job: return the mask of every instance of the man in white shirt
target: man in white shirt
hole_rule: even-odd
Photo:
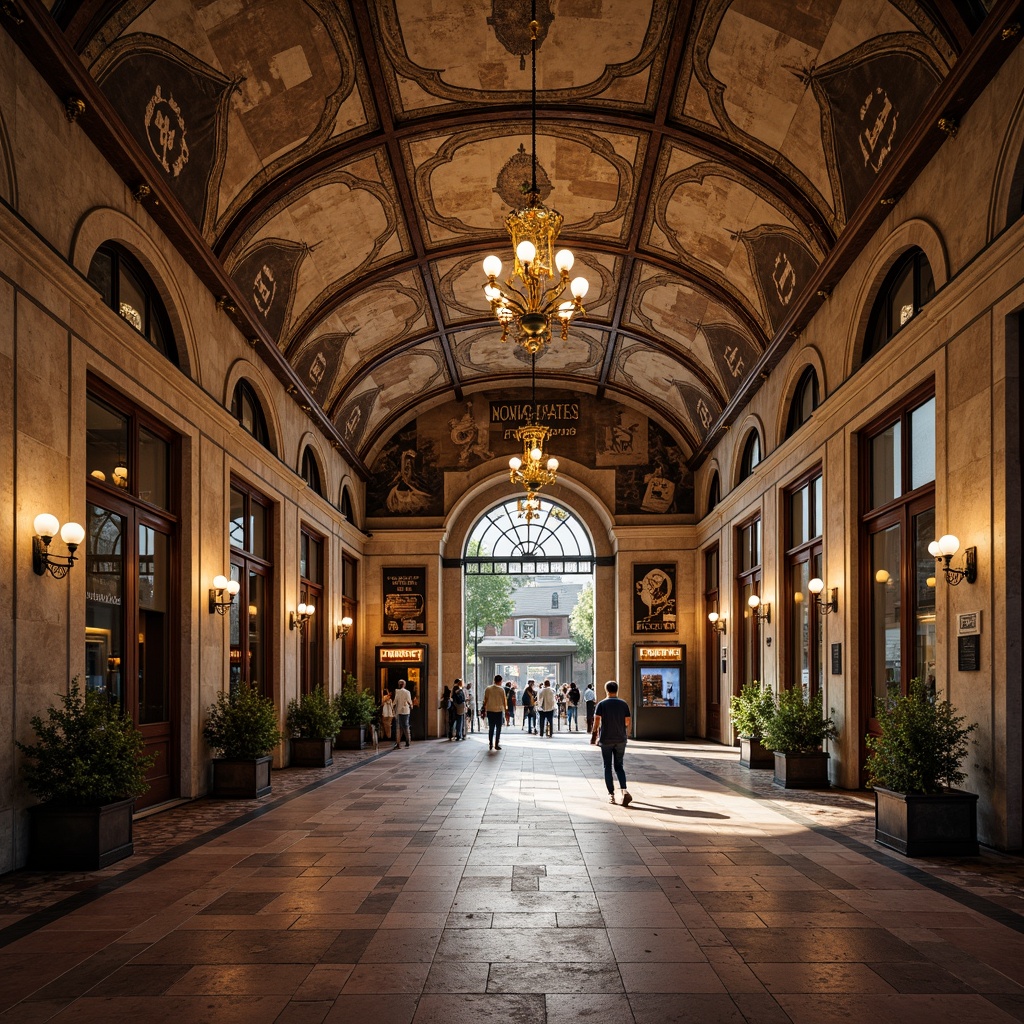
[[[587,688],[584,694],[584,698],[588,733],[593,730],[596,701],[596,692],[593,683],[590,683]]]
[[[553,716],[557,703],[555,692],[551,689],[550,680],[546,679],[540,692],[538,703],[540,714],[540,735],[549,737],[553,736]]]
[[[392,698],[397,726],[395,734],[396,741],[393,749],[399,749],[404,734],[405,740],[405,746],[409,748],[411,739],[410,722],[411,711],[413,706],[412,696],[404,679],[399,679],[397,688]]]

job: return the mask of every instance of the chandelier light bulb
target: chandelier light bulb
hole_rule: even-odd
[[[571,270],[574,264],[574,255],[569,249],[562,249],[557,252],[555,256],[555,265],[558,271],[562,273],[566,273]]]
[[[500,305],[496,312],[496,315],[499,320],[504,323],[510,322],[515,317],[513,312],[507,305]]]
[[[589,283],[585,277],[577,277],[572,280],[570,287],[572,295],[578,300],[582,300],[586,295],[589,289]]]
[[[542,459],[543,455],[543,451],[538,447],[533,447],[530,452],[530,457],[533,462],[538,462]]]
[[[557,471],[559,464],[557,458],[552,457],[547,460],[546,466],[548,470],[553,473]]]
[[[570,320],[574,312],[574,304],[570,301],[565,301],[558,306],[558,315],[561,320],[566,321]]]
[[[60,525],[58,520],[54,515],[43,513],[35,517],[33,527],[36,534],[44,538],[52,539],[53,536],[57,534]]]
[[[940,537],[938,541],[938,546],[939,554],[944,557],[950,557],[955,554],[959,550],[960,544],[959,539],[954,535],[948,534]]]
[[[527,264],[532,263],[536,257],[537,251],[533,243],[528,240],[523,240],[518,245],[516,249],[516,254],[521,263]]]
[[[488,283],[484,287],[485,297],[490,301],[501,299],[501,290],[496,286]]]
[[[518,471],[522,465],[522,461],[516,456],[510,457],[509,463],[510,469],[514,471]]]
[[[495,255],[488,255],[483,262],[483,268],[485,275],[491,278],[496,278],[501,275],[502,267],[502,261]]]

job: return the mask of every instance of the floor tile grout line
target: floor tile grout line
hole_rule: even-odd
[[[310,793],[386,756],[387,752],[382,752],[343,768],[327,777],[316,780],[290,793],[284,795],[149,858],[141,864],[123,871],[112,877],[98,879],[95,885],[39,910],[0,930],[0,949],[50,924],[190,852],[287,804],[299,797]]]
[[[716,782],[738,794],[771,804],[775,810],[818,835],[828,838],[854,852],[862,853],[872,861],[951,899],[976,912],[1019,933],[1024,934],[1024,918],[1014,912],[948,881],[900,860],[830,826],[823,825],[767,794],[762,794],[730,781],[706,768],[697,765],[689,758],[675,756],[671,758],[698,774]]]

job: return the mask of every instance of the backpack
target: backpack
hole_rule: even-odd
[[[452,702],[454,706],[460,713],[464,712],[466,701],[465,690],[459,689],[453,695]]]

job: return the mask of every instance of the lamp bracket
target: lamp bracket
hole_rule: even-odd
[[[828,600],[824,600],[820,594],[815,595],[817,606],[822,615],[828,615],[838,611],[838,588],[834,587],[829,589],[829,596]]]
[[[36,574],[41,576],[48,572],[55,578],[60,579],[65,578],[76,561],[74,553],[78,545],[68,545],[69,554],[65,556],[54,555],[49,553],[49,544],[43,537],[33,536],[33,569]]]
[[[970,584],[974,584],[977,579],[977,548],[973,546],[965,549],[965,563],[963,567],[954,567],[950,566],[952,555],[940,556],[938,560],[944,562],[943,573],[949,585],[956,586],[962,581],[966,580]]]

